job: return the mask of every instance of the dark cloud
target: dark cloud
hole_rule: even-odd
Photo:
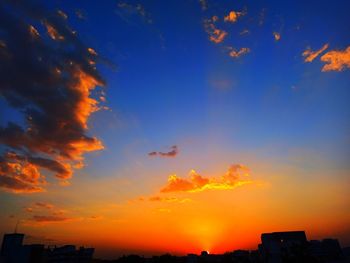
[[[83,43],[77,36],[76,32],[71,29],[63,12],[50,12],[33,0],[9,0],[0,2],[0,96],[5,99],[9,106],[23,113],[25,121],[24,125],[12,122],[0,127],[0,144],[3,145],[0,162],[0,187],[16,192],[35,192],[44,191],[45,177],[40,171],[44,169],[54,172],[57,178],[65,180],[71,177],[73,168],[83,167],[83,153],[104,149],[100,140],[87,134],[88,120],[91,114],[100,109],[99,100],[93,97],[93,93],[96,88],[105,84],[96,68],[98,57],[97,53]]]
[[[147,154],[150,156],[154,156],[167,157],[174,157],[178,154],[179,150],[178,152],[178,147],[175,145],[171,147],[170,146],[171,150],[167,152],[158,152],[154,151]]]
[[[180,203],[184,203],[192,201],[190,198],[185,198],[169,197],[154,196],[150,196],[148,200],[152,202],[165,202],[174,203],[172,202]]]
[[[202,10],[204,11],[207,10],[208,6],[207,0],[199,0],[200,5]]]
[[[42,187],[45,183],[43,176],[38,171],[37,167],[29,163],[21,164],[14,162],[8,162],[0,156],[0,186],[5,189],[17,193],[22,193],[24,192],[29,193],[45,191]]]
[[[53,209],[54,207],[55,206],[51,204],[46,202],[37,202],[36,201],[35,206],[42,208],[49,209]]]
[[[72,220],[73,218],[66,217],[62,216],[46,215],[34,215],[32,218],[33,221],[43,223],[59,222],[63,222]]]

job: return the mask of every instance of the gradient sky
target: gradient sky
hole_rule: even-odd
[[[27,235],[27,243],[65,244],[69,243],[96,247],[96,256],[111,257],[133,252],[148,255],[167,252],[182,254],[204,250],[219,253],[239,248],[255,249],[263,232],[294,230],[305,230],[309,239],[337,237],[343,246],[350,246],[350,70],[349,1],[225,1],[203,0],[163,1],[159,0],[139,1],[108,0],[98,1],[9,1],[0,5],[0,234],[13,231],[17,221],[19,230]]]

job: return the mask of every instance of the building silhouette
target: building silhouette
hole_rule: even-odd
[[[81,247],[78,249],[73,245],[67,245],[60,247],[46,247],[42,244],[34,244],[24,245],[23,242],[25,235],[18,233],[13,233],[9,234],[4,234],[3,240],[1,248],[0,259],[0,263],[71,263],[75,262],[80,263],[87,263],[92,261],[94,250],[94,248],[87,248]]]
[[[262,233],[260,243],[257,250],[237,250],[220,254],[210,254],[206,251],[202,251],[199,255],[195,254],[189,254],[186,256],[177,256],[166,254],[160,256],[146,257],[135,255],[127,255],[114,260],[105,260],[93,259],[94,248],[77,247],[73,245],[55,246],[46,247],[42,244],[33,244],[23,245],[25,235],[20,233],[4,234],[0,256],[0,263],[86,263],[90,262],[99,263],[200,263],[350,263],[350,248],[346,248],[342,249],[337,239],[333,239],[329,238],[321,240],[314,240],[308,241],[304,231],[289,231],[283,232]]]

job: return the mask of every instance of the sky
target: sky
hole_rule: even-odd
[[[179,255],[206,250],[214,254],[237,249],[255,249],[260,241],[260,233],[293,230],[305,230],[309,239],[338,238],[342,246],[350,246],[350,86],[350,37],[348,13],[350,1],[308,1],[190,0],[164,1],[158,0],[136,1],[117,0],[89,1],[84,0],[68,1],[4,0],[0,5],[0,234],[13,232],[17,223],[19,232],[26,233],[26,243],[72,244],[96,247],[96,257],[111,258],[130,253],[150,255],[168,252]]]

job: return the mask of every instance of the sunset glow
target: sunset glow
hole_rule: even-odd
[[[134,0],[72,1],[17,0],[0,3],[0,234],[13,232],[17,224],[18,231],[28,236],[25,242],[51,245],[72,244],[96,247],[95,254],[100,258],[115,258],[122,255],[135,253],[148,256],[168,253],[182,255],[204,251],[211,255],[239,249],[257,249],[262,232],[305,230],[310,239],[337,237],[343,247],[350,246],[350,81],[349,1],[218,1],[210,0],[138,1]]]

